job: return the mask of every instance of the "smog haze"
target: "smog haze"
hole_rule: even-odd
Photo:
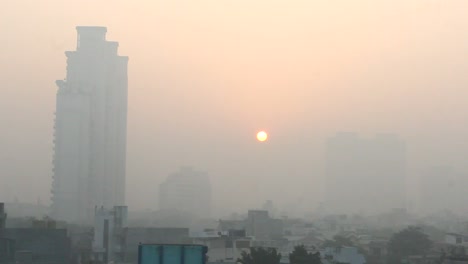
[[[468,154],[468,104],[468,42],[466,13],[468,2],[463,0],[380,0],[333,1],[315,0],[269,1],[265,0],[241,0],[109,1],[18,0],[4,2],[0,11],[0,91],[0,173],[1,177],[0,200],[49,203],[52,175],[54,113],[57,88],[54,81],[66,77],[66,58],[63,52],[76,49],[76,26],[107,26],[107,39],[119,41],[119,54],[128,56],[128,103],[126,201],[132,210],[158,209],[158,185],[181,166],[194,166],[210,175],[215,215],[259,207],[267,200],[273,200],[279,208],[297,214],[317,208],[326,195],[326,141],[340,131],[356,132],[365,139],[380,133],[396,133],[406,144],[406,187],[409,203],[417,203],[421,173],[431,166],[450,166],[464,172],[468,170],[465,159]],[[263,130],[268,133],[268,141],[257,142],[256,133]],[[358,188],[364,184],[358,181],[348,188]]]

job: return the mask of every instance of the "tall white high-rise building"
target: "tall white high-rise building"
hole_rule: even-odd
[[[65,79],[57,81],[58,89],[56,101],[56,111],[55,122],[52,197],[52,214],[56,219],[77,222],[89,221],[93,218],[95,206],[108,208],[125,203],[126,138],[127,120],[127,69],[128,57],[118,55],[118,42],[106,41],[107,28],[103,27],[77,27],[78,38],[76,51],[67,51],[67,73]]]
[[[177,172],[169,175],[165,182],[160,185],[159,192],[159,206],[161,210],[174,210],[189,213],[196,217],[209,217],[211,212],[211,186],[209,178],[207,174],[203,172],[195,170],[189,167],[183,167]]]

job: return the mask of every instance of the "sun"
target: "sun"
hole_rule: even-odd
[[[267,140],[268,136],[268,135],[265,131],[261,131],[259,132],[258,132],[256,136],[258,141],[263,142]]]

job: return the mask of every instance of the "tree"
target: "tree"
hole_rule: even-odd
[[[252,248],[250,249],[250,253],[244,252],[242,252],[241,256],[242,257],[237,260],[238,263],[245,264],[279,264],[281,259],[281,254],[279,254],[275,248],[264,248],[258,247],[260,248]]]
[[[320,252],[314,253],[309,253],[303,245],[300,246],[296,246],[293,251],[289,256],[290,264],[321,264]]]
[[[424,255],[429,252],[432,247],[432,242],[425,233],[423,233],[419,227],[410,226],[394,234],[391,238],[388,245],[389,259],[389,264],[396,263],[400,263],[402,259],[412,255]]]

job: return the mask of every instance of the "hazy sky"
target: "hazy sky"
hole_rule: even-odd
[[[225,212],[259,205],[270,197],[282,206],[294,204],[313,209],[317,204],[323,184],[323,151],[325,139],[338,131],[355,131],[368,136],[378,132],[396,132],[408,141],[410,170],[414,175],[425,166],[447,164],[463,168],[468,151],[468,104],[468,21],[466,17],[468,0],[176,0],[17,0],[2,2],[0,13],[0,200],[7,200],[17,196],[20,201],[36,201],[38,196],[46,204],[50,200],[53,117],[56,89],[55,80],[64,78],[66,62],[64,51],[76,49],[76,25],[108,26],[108,39],[120,42],[119,54],[129,56],[129,88],[127,198],[130,209],[157,208],[157,186],[167,175],[182,165],[191,165],[211,173],[216,207],[226,206]],[[262,144],[255,141],[255,132],[261,129],[269,131],[270,141]]]

